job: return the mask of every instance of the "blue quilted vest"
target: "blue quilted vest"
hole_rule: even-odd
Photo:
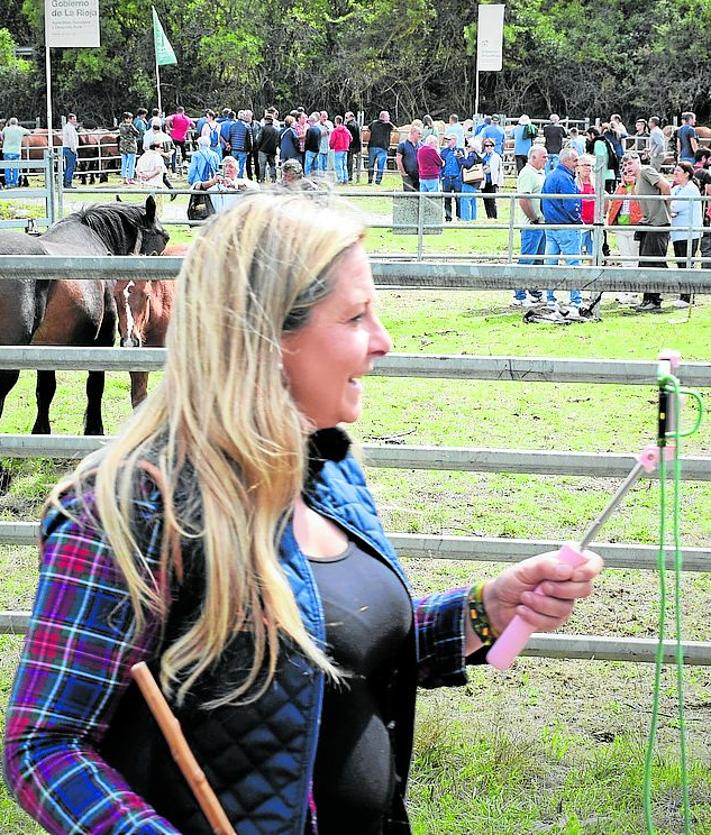
[[[309,804],[325,678],[295,650],[282,646],[275,679],[260,700],[243,706],[201,710],[200,703],[215,696],[217,686],[229,682],[231,672],[247,669],[251,652],[249,637],[236,639],[224,652],[216,669],[201,679],[182,708],[174,708],[193,751],[239,835],[300,835],[316,831]],[[186,835],[209,835],[211,830],[174,763],[160,733],[134,685],[129,686],[102,746],[102,754],[155,809]],[[329,448],[320,459],[304,493],[307,504],[345,529],[365,550],[391,567],[409,591],[407,580],[383,530],[359,463],[336,441],[336,453]],[[414,625],[400,667],[394,671],[387,700],[385,719],[392,736],[398,787],[384,832],[409,833],[403,799],[412,745],[416,683],[416,639]],[[307,629],[316,640],[323,642],[325,635],[322,607],[309,564],[299,550],[289,522],[280,545],[280,557]],[[183,620],[198,601],[181,591],[174,617]]]

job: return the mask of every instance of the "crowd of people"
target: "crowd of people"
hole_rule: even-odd
[[[495,194],[503,187],[505,167],[513,150],[519,194],[519,216],[522,224],[520,263],[578,264],[593,251],[591,230],[576,228],[594,223],[596,171],[601,171],[605,198],[604,213],[615,232],[620,257],[625,265],[666,266],[667,247],[671,240],[677,264],[686,267],[701,249],[702,258],[711,257],[711,234],[700,228],[711,224],[711,214],[704,198],[711,196],[708,150],[700,145],[694,112],[686,112],[671,139],[664,135],[659,116],[639,117],[629,133],[619,114],[586,129],[565,125],[555,112],[538,125],[524,113],[508,131],[496,114],[462,121],[452,113],[443,129],[429,115],[413,120],[395,148],[394,163],[404,191],[442,192],[443,221],[477,221],[479,191],[487,219],[498,218]],[[309,113],[301,106],[282,117],[272,106],[258,120],[251,110],[207,109],[202,117],[193,120],[180,105],[169,115],[139,107],[136,113],[124,112],[118,127],[122,182],[171,190],[170,172],[182,171],[187,161],[187,179],[191,189],[210,192],[209,213],[234,205],[234,193],[250,189],[252,183],[274,183],[280,177],[286,185],[310,186],[327,177],[340,186],[354,181],[362,153],[366,152],[368,185],[381,185],[397,129],[385,109],[368,125],[360,125],[352,111],[331,118],[325,109]],[[64,187],[71,188],[78,150],[77,115],[69,113],[63,127]],[[12,116],[2,131],[4,158],[19,159],[21,142],[28,131]],[[531,305],[543,302],[542,291],[519,289],[514,294],[513,305]],[[662,308],[658,294],[645,293],[638,310],[655,313]],[[671,183],[660,173],[671,152],[677,162]],[[569,296],[573,314],[581,304],[580,292],[574,289]],[[660,195],[667,200],[634,201],[635,194]],[[7,169],[6,185],[16,186],[17,170]],[[571,194],[570,199],[541,199],[538,194]],[[558,304],[554,293],[548,290],[545,301],[553,308]],[[542,222],[570,228],[533,229]],[[691,298],[683,294],[674,304],[687,307]],[[648,225],[651,230],[622,228]]]
[[[659,151],[654,143],[644,144],[646,120],[638,120],[636,134],[616,136],[623,147],[616,149],[606,130],[590,126],[579,144],[576,136],[566,139],[556,117],[543,130],[554,138],[553,145],[529,142],[525,164],[520,168],[517,180],[518,202],[521,215],[521,257],[518,263],[556,265],[560,259],[568,266],[578,265],[593,252],[592,230],[588,228],[594,223],[596,184],[593,172],[600,169],[605,197],[602,206],[607,225],[614,230],[623,266],[667,267],[667,250],[671,240],[677,267],[686,269],[701,248],[701,259],[711,256],[711,233],[704,228],[711,226],[711,203],[703,198],[711,197],[711,150],[699,146],[694,128],[695,114],[684,114],[684,122],[675,139],[678,159],[669,182],[660,171],[667,150]],[[514,293],[513,306],[530,306],[543,303],[541,290],[519,288]],[[655,313],[662,311],[660,294],[646,292],[636,307],[638,312]],[[583,302],[579,290],[570,290],[570,308],[573,315]],[[673,302],[674,307],[687,308],[691,302],[690,294],[683,294]],[[553,309],[558,305],[555,294],[548,289],[545,302]],[[545,199],[545,194],[567,195],[571,198]],[[527,117],[521,117],[518,128],[528,125]],[[624,127],[613,119],[617,132],[624,132]],[[543,224],[555,224],[558,228],[534,228]],[[656,197],[656,200],[636,200],[635,197]],[[658,119],[649,120],[658,130]],[[603,250],[610,251],[605,239]]]

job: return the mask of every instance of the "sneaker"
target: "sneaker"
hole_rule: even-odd
[[[690,307],[690,302],[682,299],[677,299],[672,302],[672,307],[679,309],[686,309]]]
[[[511,308],[512,307],[520,307],[524,306],[526,300],[524,299],[513,298],[510,303]]]
[[[551,310],[556,310],[558,309],[558,305],[557,300],[550,300],[546,302],[546,307]]]
[[[648,302],[643,304],[639,305],[635,308],[636,311],[642,313],[661,313],[662,309],[661,304],[650,302]]]

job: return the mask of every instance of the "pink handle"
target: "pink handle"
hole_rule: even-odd
[[[527,621],[516,614],[512,619],[487,654],[487,663],[500,670],[509,669],[515,659],[525,647],[534,629]],[[576,567],[586,562],[586,557],[578,551],[577,545],[567,542],[558,552],[558,557],[561,562]],[[540,593],[540,586],[533,590]]]

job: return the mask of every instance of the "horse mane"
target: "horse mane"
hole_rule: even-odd
[[[114,254],[131,253],[135,246],[139,229],[145,219],[145,208],[141,205],[112,203],[93,205],[80,210],[60,222],[65,222],[73,218],[79,221],[100,236]]]

